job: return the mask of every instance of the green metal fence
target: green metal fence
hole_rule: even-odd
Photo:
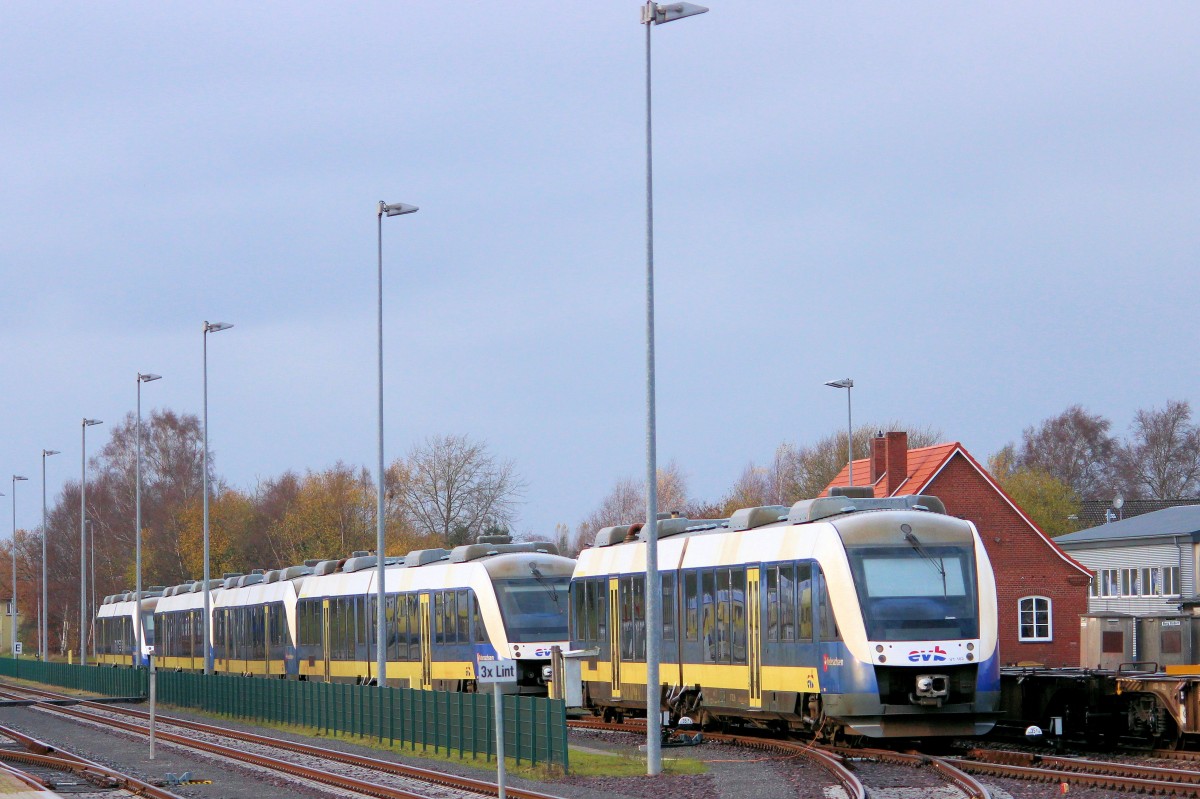
[[[0,676],[13,677],[107,696],[128,697],[144,697],[147,693],[147,676],[145,670],[135,670],[131,668],[119,668],[75,665],[71,664],[7,658],[0,658]]]
[[[495,757],[494,707],[492,694],[471,694],[274,679],[158,671],[157,696],[162,703],[224,715],[248,722],[269,722],[310,727],[329,733],[338,732],[450,755]],[[564,701],[545,698],[504,695],[505,754],[519,762],[556,764],[568,768],[567,729]],[[147,671],[140,669],[72,665],[0,658],[0,676],[9,676],[111,696],[146,696]]]

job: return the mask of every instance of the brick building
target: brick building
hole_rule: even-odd
[[[941,498],[949,513],[975,523],[990,558],[996,577],[999,617],[999,648],[1002,665],[1036,663],[1052,666],[1077,666],[1080,661],[1080,616],[1087,612],[1090,571],[1066,554],[1010,498],[983,467],[960,443],[954,442],[909,450],[906,432],[891,432],[872,440],[872,457],[853,462],[854,485],[872,485],[876,497],[926,493]],[[848,469],[843,469],[828,487],[849,485]]]

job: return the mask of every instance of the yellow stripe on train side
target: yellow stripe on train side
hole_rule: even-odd
[[[764,690],[783,691],[792,691],[806,693],[816,693],[820,691],[818,669],[810,667],[778,666],[762,666],[762,686]]]

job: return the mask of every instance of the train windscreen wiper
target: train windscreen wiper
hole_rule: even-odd
[[[914,533],[909,530],[904,533],[904,538],[922,558],[926,559],[935,569],[940,575],[942,579],[943,592],[943,596],[947,596],[947,578],[945,566],[942,558],[936,558],[925,551],[919,540]]]
[[[532,575],[536,581],[546,589],[554,603],[557,611],[560,613],[562,612],[557,590],[551,584],[547,582],[542,574],[535,564],[530,564],[530,568]]]

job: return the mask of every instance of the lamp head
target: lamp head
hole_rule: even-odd
[[[83,426],[92,426],[96,425],[103,424],[103,420],[83,418],[82,422]]]
[[[12,478],[13,482],[20,481],[27,481],[28,479],[27,477],[18,475],[13,475]]]
[[[684,2],[664,4],[659,4],[650,0],[642,9],[641,24],[660,24],[700,14],[706,13],[709,9],[703,6]]]
[[[382,216],[385,215],[389,217],[413,213],[420,209],[416,206],[400,203],[388,204],[380,201],[378,205],[378,215]]]
[[[850,378],[844,378],[839,380],[829,381],[824,384],[829,387],[840,388],[838,389],[844,388],[848,389],[853,387],[855,382]]]
[[[206,321],[204,323],[204,331],[206,334],[212,332],[217,332],[231,328],[233,324],[221,322],[215,322],[211,323]]]
[[[48,456],[57,455],[55,454],[60,454],[60,451],[43,449],[42,451],[43,457]]]
[[[161,379],[161,375],[154,374],[150,373],[142,374],[144,373],[138,373],[138,381],[143,382],[149,382]]]

